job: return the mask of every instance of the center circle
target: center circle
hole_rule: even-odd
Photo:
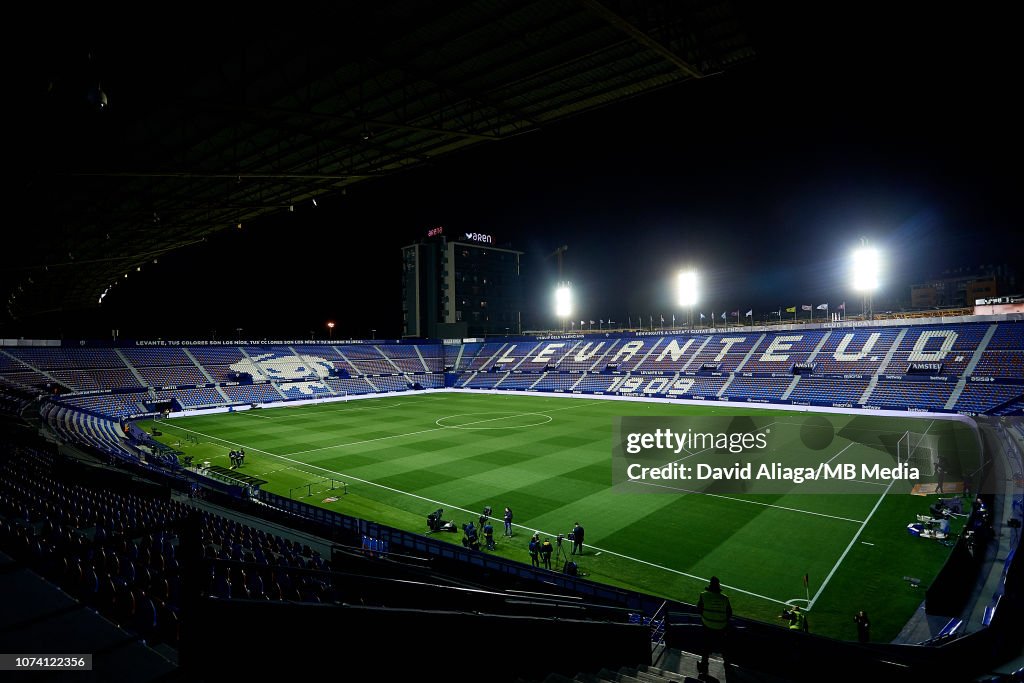
[[[498,430],[522,428],[542,425],[552,421],[553,417],[540,413],[523,413],[508,411],[493,411],[487,412],[451,415],[439,418],[434,422],[440,427],[471,430]]]

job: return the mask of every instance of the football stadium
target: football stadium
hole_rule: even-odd
[[[885,240],[854,232],[840,259],[792,259],[787,247],[728,269],[685,254],[667,277],[652,266],[587,268],[579,234],[643,255],[644,236],[589,228],[566,240],[551,226],[498,239],[483,220],[513,209],[465,201],[476,224],[437,225],[414,211],[433,175],[510,163],[491,143],[538,130],[522,161],[579,127],[589,143],[610,123],[696,93],[708,99],[763,79],[778,63],[786,23],[738,2],[344,3],[304,31],[261,26],[239,53],[212,48],[226,16],[201,29],[174,18],[163,31],[194,30],[195,55],[171,58],[142,36],[107,36],[82,61],[77,27],[55,31],[46,99],[35,102],[25,130],[56,130],[24,190],[47,228],[13,235],[0,282],[9,293],[0,332],[0,555],[3,601],[0,670],[67,681],[211,681],[231,677],[337,676],[354,680],[635,681],[941,681],[994,683],[1024,680],[1020,540],[1024,506],[1024,290],[1015,274],[1013,239],[972,240],[977,253],[1009,264],[898,281]],[[769,306],[737,285],[748,269],[775,298],[815,302]],[[345,243],[325,241],[355,215],[381,219]],[[799,280],[807,266],[830,288],[818,295]],[[922,274],[933,252],[902,254]],[[671,283],[650,297],[642,278]],[[331,201],[364,207],[324,214]],[[714,177],[698,164],[679,177]],[[729,214],[735,196],[707,210]],[[754,230],[729,237],[757,244]]]

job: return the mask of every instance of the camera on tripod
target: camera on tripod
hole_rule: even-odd
[[[443,509],[439,509],[427,516],[427,522],[428,528],[431,532],[435,532],[443,530],[445,523],[442,518],[443,514]]]

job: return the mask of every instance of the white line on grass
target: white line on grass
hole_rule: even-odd
[[[818,590],[808,604],[807,610],[812,609],[817,599],[819,598],[853,546],[857,543],[860,535],[882,502],[889,491],[896,482],[896,479],[892,479],[885,489],[876,503],[857,531],[854,536],[821,585]],[[922,435],[922,438],[929,431],[936,421],[932,420]]]
[[[670,486],[663,484],[658,484],[651,482],[632,480],[628,483],[658,487],[688,493],[701,495],[776,509],[793,512],[822,517],[854,523],[861,523],[863,520],[860,520],[811,511],[755,501],[718,494]]]
[[[317,412],[321,414],[326,413],[335,413],[353,411],[369,411],[386,410],[398,407],[406,404],[406,402],[400,402],[388,405],[380,406],[367,406],[349,405],[344,401],[335,401],[325,404],[316,404],[304,406],[311,408],[317,408]],[[283,412],[279,415],[270,416],[264,415],[255,415],[251,409],[244,411],[236,411],[240,414],[272,420],[281,420],[298,416],[303,417],[303,414],[298,412]],[[308,413],[304,415],[304,419],[308,419]],[[342,403],[343,405],[339,407],[334,404]],[[292,406],[282,406],[285,407],[294,407]]]
[[[526,413],[511,414],[496,418],[490,418],[462,424],[458,427],[437,427],[406,433],[391,435],[369,439],[321,447],[294,452],[287,454],[290,456],[313,453],[328,450],[392,439],[440,431],[463,428],[470,425],[479,424],[508,419],[511,417],[516,417],[528,415],[541,415],[544,413],[534,412],[524,412]],[[574,405],[561,408],[556,408],[548,410],[547,412],[553,412],[561,410],[567,410],[579,407]]]
[[[855,442],[851,441],[848,445],[838,452],[827,461],[820,464],[818,469],[816,473],[816,478],[820,478],[822,469],[828,464],[829,464],[847,450],[854,445]]]
[[[860,535],[873,515],[880,505],[896,480],[893,479],[882,494],[849,543],[813,597],[808,604],[807,610],[812,609],[816,601],[840,566],[851,549],[857,542]]]
[[[344,478],[428,502],[446,509],[453,509],[473,515],[477,513],[464,508],[416,494],[391,487],[375,482],[359,478],[313,464],[293,459],[287,456],[275,454],[258,448],[238,443],[179,426],[176,428],[194,433],[207,438],[243,448],[269,456],[329,473]],[[590,544],[590,548],[594,550],[692,579],[705,582],[709,579],[606,549],[601,548]],[[742,589],[736,586],[723,584],[726,588],[777,604],[786,605],[785,601],[780,600]],[[513,525],[522,529],[554,537],[556,534],[518,524]]]

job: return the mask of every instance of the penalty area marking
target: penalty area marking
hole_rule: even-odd
[[[441,417],[435,420],[435,424],[443,428],[475,430],[503,430],[539,426],[551,422],[554,418],[544,413],[525,413],[502,411],[489,411],[476,413],[459,414]],[[487,427],[469,426],[487,422],[499,422],[503,420],[521,418],[527,416],[535,416],[542,419],[534,422],[504,426],[493,426]],[[485,420],[477,420],[461,424],[446,424],[445,421],[461,417],[476,417],[485,415],[501,415],[502,417],[489,418]]]

